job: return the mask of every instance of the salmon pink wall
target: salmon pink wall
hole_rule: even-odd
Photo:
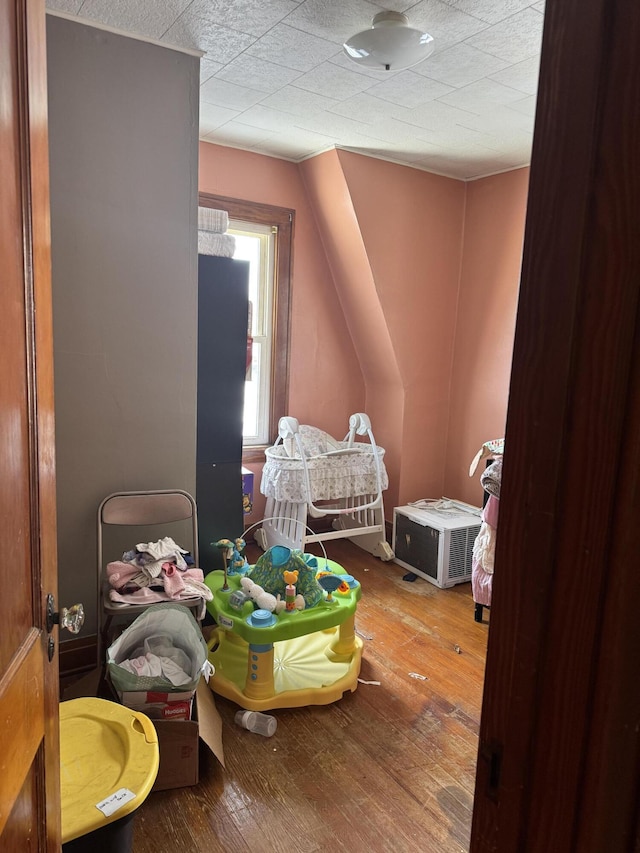
[[[287,161],[208,143],[201,142],[199,150],[199,191],[295,209],[292,289],[290,364],[289,414],[298,418],[300,422],[314,424],[341,438],[348,432],[348,415],[363,409],[364,385],[357,358],[340,306],[331,274],[298,166]],[[262,465],[249,464],[254,473],[254,512],[246,519],[250,523],[264,516],[264,500],[258,492]]]
[[[481,505],[483,492],[479,482],[480,468],[471,480],[468,475],[470,462],[485,441],[504,436],[516,314],[528,186],[529,169],[520,169],[468,183],[459,299],[450,402],[444,495]]]
[[[386,450],[390,484],[386,500],[388,518],[392,506],[430,494],[440,495],[443,486],[450,375],[453,352],[465,189],[461,182],[373,158],[342,151],[331,151],[302,163],[301,168],[318,222],[338,292],[360,361],[365,383],[365,411],[370,415],[376,437]]]
[[[370,416],[375,437],[386,452],[385,461],[390,483],[386,498],[391,506],[396,502],[401,462],[400,448],[404,413],[404,396],[393,343],[378,295],[368,256],[338,152],[331,151],[304,162],[301,169],[316,218],[343,312],[359,361],[365,385],[365,401],[362,410]],[[388,416],[389,410],[395,413],[391,420]],[[379,400],[383,403],[381,414]]]
[[[447,417],[462,240],[465,188],[463,182],[380,160],[339,152],[376,282],[378,294],[393,342],[402,381],[404,412],[400,450],[401,462],[397,504],[427,496],[441,496],[444,478],[443,441],[446,442]],[[392,422],[395,414],[393,409],[383,408],[386,423]]]
[[[385,496],[386,517],[390,520],[393,506],[423,497],[451,496],[479,505],[483,497],[478,478],[468,478],[468,465],[481,443],[504,433],[529,171],[524,169],[467,183],[337,149],[298,164],[201,142],[199,191],[293,208],[296,212],[294,242],[289,413],[340,438],[347,431],[348,415],[359,410],[369,413],[377,440],[385,447],[390,486]],[[248,523],[262,518],[265,501],[259,494],[261,465],[251,465],[256,475],[254,511]]]

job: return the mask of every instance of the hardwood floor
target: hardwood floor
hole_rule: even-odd
[[[459,853],[468,850],[488,624],[474,622],[470,583],[442,591],[421,578],[410,584],[401,579],[406,570],[394,563],[382,563],[345,539],[327,543],[329,557],[344,566],[363,586],[355,627],[365,641],[360,678],[380,682],[379,686],[360,683],[357,690],[331,705],[272,711],[279,723],[275,735],[267,739],[239,728],[232,721],[238,706],[219,696],[215,700],[223,720],[226,769],[200,744],[200,783],[195,787],[152,793],[136,813],[133,853],[166,853],[199,851],[233,853],[313,853],[317,851]]]

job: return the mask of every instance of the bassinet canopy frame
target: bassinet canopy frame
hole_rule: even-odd
[[[306,544],[348,537],[356,544],[384,561],[393,559],[394,554],[386,538],[383,498],[382,494],[387,485],[386,470],[382,461],[385,450],[377,445],[368,416],[363,413],[355,413],[349,419],[349,431],[342,442],[337,442],[329,437],[331,449],[311,456],[301,438],[300,424],[296,418],[284,417],[279,420],[278,436],[274,445],[264,451],[267,458],[260,490],[268,497],[262,527],[255,532],[256,540],[263,551],[276,544],[304,550]],[[321,499],[317,495],[317,480],[337,465],[349,465],[336,459],[341,456],[346,456],[368,471],[368,477],[353,477],[353,492],[337,496],[329,495],[331,505],[319,505],[318,500],[327,499],[326,493]],[[307,524],[308,516],[319,518],[333,515],[332,530],[314,533]],[[293,496],[276,488],[279,474],[286,475],[295,485]],[[366,482],[374,485],[363,492],[355,487]],[[369,441],[356,441],[356,436],[366,437]]]

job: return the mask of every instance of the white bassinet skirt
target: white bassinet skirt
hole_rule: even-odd
[[[375,457],[371,445],[357,443],[352,445],[348,453],[323,455],[307,459],[311,492],[310,501],[334,500],[362,495],[378,494],[378,486]],[[277,501],[300,503],[309,503],[305,482],[303,462],[299,459],[289,457],[283,445],[279,444],[265,449],[266,461],[263,469],[260,490],[262,494]],[[385,450],[377,445],[381,479],[381,490],[388,488],[388,478],[383,459]],[[348,442],[336,442],[338,449],[349,449]]]

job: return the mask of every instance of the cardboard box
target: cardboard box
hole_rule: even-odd
[[[169,720],[190,720],[192,716],[192,711],[194,696],[194,692],[170,693],[164,693],[152,691],[118,692],[118,696],[122,704],[134,710],[142,712],[154,721]]]
[[[151,791],[165,790],[195,785],[199,782],[199,723],[197,717],[197,701],[196,701],[192,720],[154,720],[154,724],[158,737],[160,760],[158,774]]]
[[[213,693],[201,677],[196,693],[192,720],[162,720],[154,721],[159,743],[160,763],[158,774],[152,790],[164,790],[196,785],[199,778],[199,740],[203,740],[224,767],[224,757],[222,745],[222,721],[216,708]]]

